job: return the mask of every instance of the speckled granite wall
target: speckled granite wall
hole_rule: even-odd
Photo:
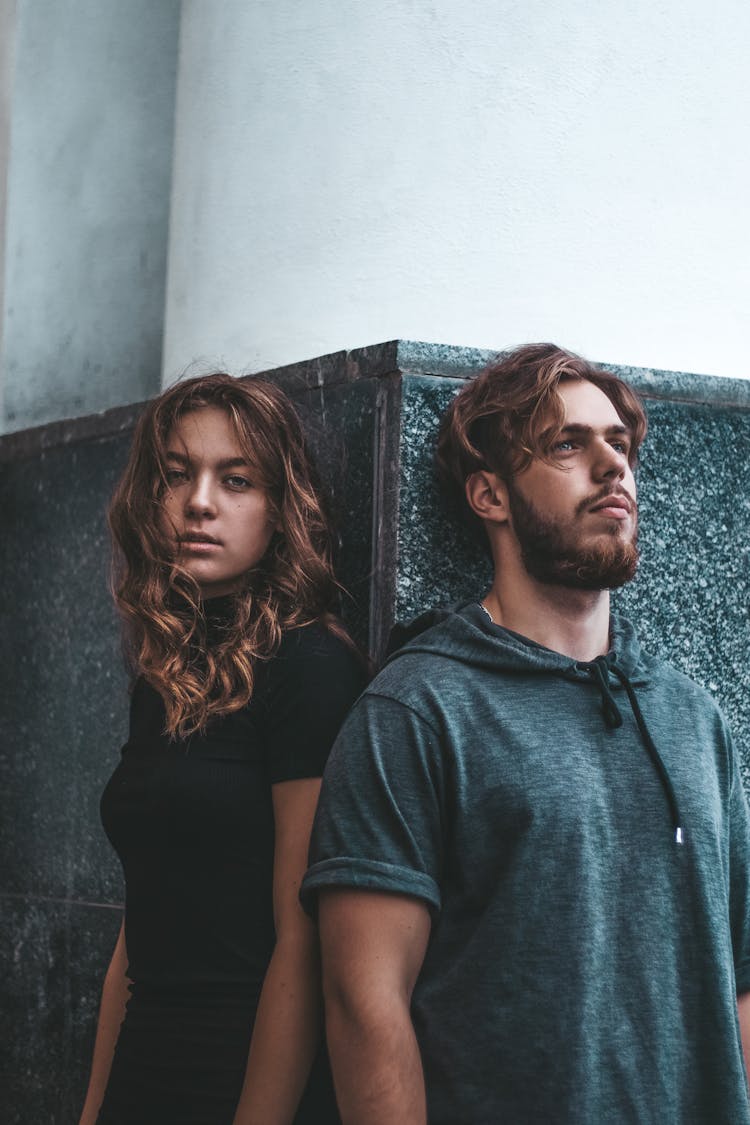
[[[645,395],[668,395],[646,399],[650,430],[641,454],[639,485],[642,560],[636,581],[614,596],[615,607],[633,620],[647,649],[668,659],[711,691],[728,715],[744,764],[746,783],[750,789],[750,384],[733,380],[616,368]],[[400,479],[399,558],[396,598],[396,616],[408,617],[430,606],[479,597],[491,582],[491,565],[444,507],[435,486],[431,460],[439,418],[463,379],[404,374]],[[464,353],[457,348],[454,365],[461,376],[465,372]],[[445,359],[442,370],[451,371]]]
[[[0,1043],[0,1081],[3,1125],[75,1122],[88,1066],[101,978],[119,925],[120,876],[98,820],[98,797],[124,738],[128,694],[106,582],[105,506],[125,454],[137,408],[125,409],[0,439],[0,571],[0,907],[0,987],[6,1030]],[[432,452],[438,417],[464,380],[485,365],[490,353],[401,341],[329,356],[268,374],[292,394],[302,411],[342,521],[341,576],[357,600],[347,604],[347,617],[358,636],[381,651],[394,616],[407,617],[430,606],[479,597],[490,580],[490,565],[444,510],[432,477]],[[622,373],[647,395],[651,429],[640,468],[643,561],[638,579],[616,601],[636,622],[647,647],[669,658],[715,693],[731,719],[747,768],[750,764],[750,383],[625,369]]]

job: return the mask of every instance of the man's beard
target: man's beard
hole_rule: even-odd
[[[599,535],[591,546],[582,547],[574,523],[565,524],[543,515],[509,481],[508,488],[510,509],[515,533],[521,549],[522,560],[529,575],[542,583],[586,590],[614,589],[626,584],[635,576],[639,557],[637,545],[637,508],[630,497],[636,521],[632,537],[626,540],[619,535],[620,523],[612,520],[611,531]],[[601,497],[590,497],[580,503],[575,512],[576,517],[582,516],[588,509],[613,491],[610,487]]]

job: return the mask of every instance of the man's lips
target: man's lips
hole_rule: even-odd
[[[595,512],[602,515],[617,519],[624,519],[631,513],[632,503],[628,498],[621,494],[610,494],[597,502],[589,508],[589,512]]]

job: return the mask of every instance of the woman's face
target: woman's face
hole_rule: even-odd
[[[176,560],[198,583],[204,598],[230,593],[240,587],[246,572],[260,561],[266,551],[275,528],[266,491],[254,483],[228,414],[220,407],[206,406],[181,415],[167,437],[167,490],[163,497],[163,528],[174,542]]]

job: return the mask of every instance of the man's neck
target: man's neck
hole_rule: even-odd
[[[482,601],[494,622],[552,650],[580,661],[589,661],[607,653],[609,646],[610,599],[608,590],[581,590],[541,583],[527,575],[517,576],[512,584],[503,581],[497,573],[491,589]]]

